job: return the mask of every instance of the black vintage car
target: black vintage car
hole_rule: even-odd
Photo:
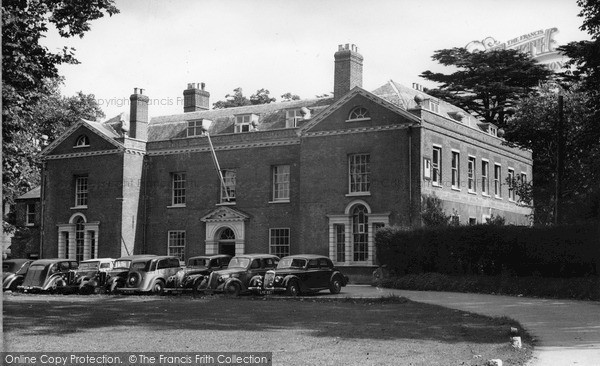
[[[231,255],[220,254],[212,255],[197,256],[189,258],[186,267],[180,270],[174,275],[168,278],[166,285],[165,291],[190,291],[199,292],[203,291],[208,281],[203,280],[214,271],[227,268],[228,265],[231,259]]]
[[[214,271],[210,274],[204,287],[206,292],[221,292],[230,295],[236,296],[248,291],[250,279],[256,276],[262,276],[269,270],[276,268],[279,259],[277,256],[269,254],[246,254],[233,257],[229,263],[228,268],[224,270]]]
[[[14,292],[20,284],[21,285],[28,269],[33,260],[27,259],[9,259],[3,261],[2,265],[3,287],[3,291],[9,290]]]
[[[155,256],[151,254],[143,254],[141,255],[134,255],[117,258],[113,263],[112,269],[107,272],[108,278],[106,282],[105,287],[106,291],[110,293],[116,293],[118,288],[125,287],[131,264],[134,259],[144,257]]]
[[[78,267],[78,262],[74,260],[64,259],[42,259],[32,262],[21,285],[17,289],[27,292],[63,292],[73,288],[73,286],[76,282],[76,271]]]
[[[90,294],[95,292],[100,293],[105,292],[105,288],[109,277],[108,273],[112,268],[114,260],[113,258],[97,258],[88,260],[81,261],[76,272],[76,281],[75,285],[80,294]]]
[[[290,296],[296,296],[302,293],[312,293],[324,290],[328,290],[333,294],[337,294],[342,290],[340,289],[348,283],[348,278],[335,268],[333,264],[329,258],[325,256],[308,254],[303,254],[289,256],[282,258],[275,270],[268,270],[264,276],[256,276],[251,279],[249,290],[259,294],[281,293],[285,293]]]

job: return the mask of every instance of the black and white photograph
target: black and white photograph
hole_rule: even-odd
[[[265,365],[534,366],[599,366],[600,357],[600,1],[596,0],[377,0],[2,0],[2,337],[0,351],[2,365],[35,366]]]

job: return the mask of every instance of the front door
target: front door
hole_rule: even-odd
[[[225,228],[220,231],[218,245],[219,254],[225,254],[235,256],[235,235],[232,229],[228,228]]]

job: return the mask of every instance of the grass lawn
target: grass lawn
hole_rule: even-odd
[[[495,319],[432,305],[416,303],[397,297],[378,299],[324,299],[316,297],[289,299],[280,297],[258,298],[249,297],[233,298],[214,296],[195,298],[188,296],[109,296],[105,295],[75,296],[4,294],[4,351],[59,351],[214,352],[273,352],[273,365],[483,365],[487,359],[498,358],[506,365],[523,365],[531,356],[531,339],[523,333],[524,349],[515,350],[509,345],[510,327],[522,327],[508,318]]]

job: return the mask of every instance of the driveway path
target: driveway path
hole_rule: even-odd
[[[405,297],[414,301],[439,305],[450,308],[462,310],[495,317],[506,316],[519,321],[537,341],[531,366],[600,366],[600,302],[529,298],[521,297],[463,293],[399,290],[378,288],[370,286],[350,285],[342,289],[342,295],[353,297],[378,297],[392,294]]]

